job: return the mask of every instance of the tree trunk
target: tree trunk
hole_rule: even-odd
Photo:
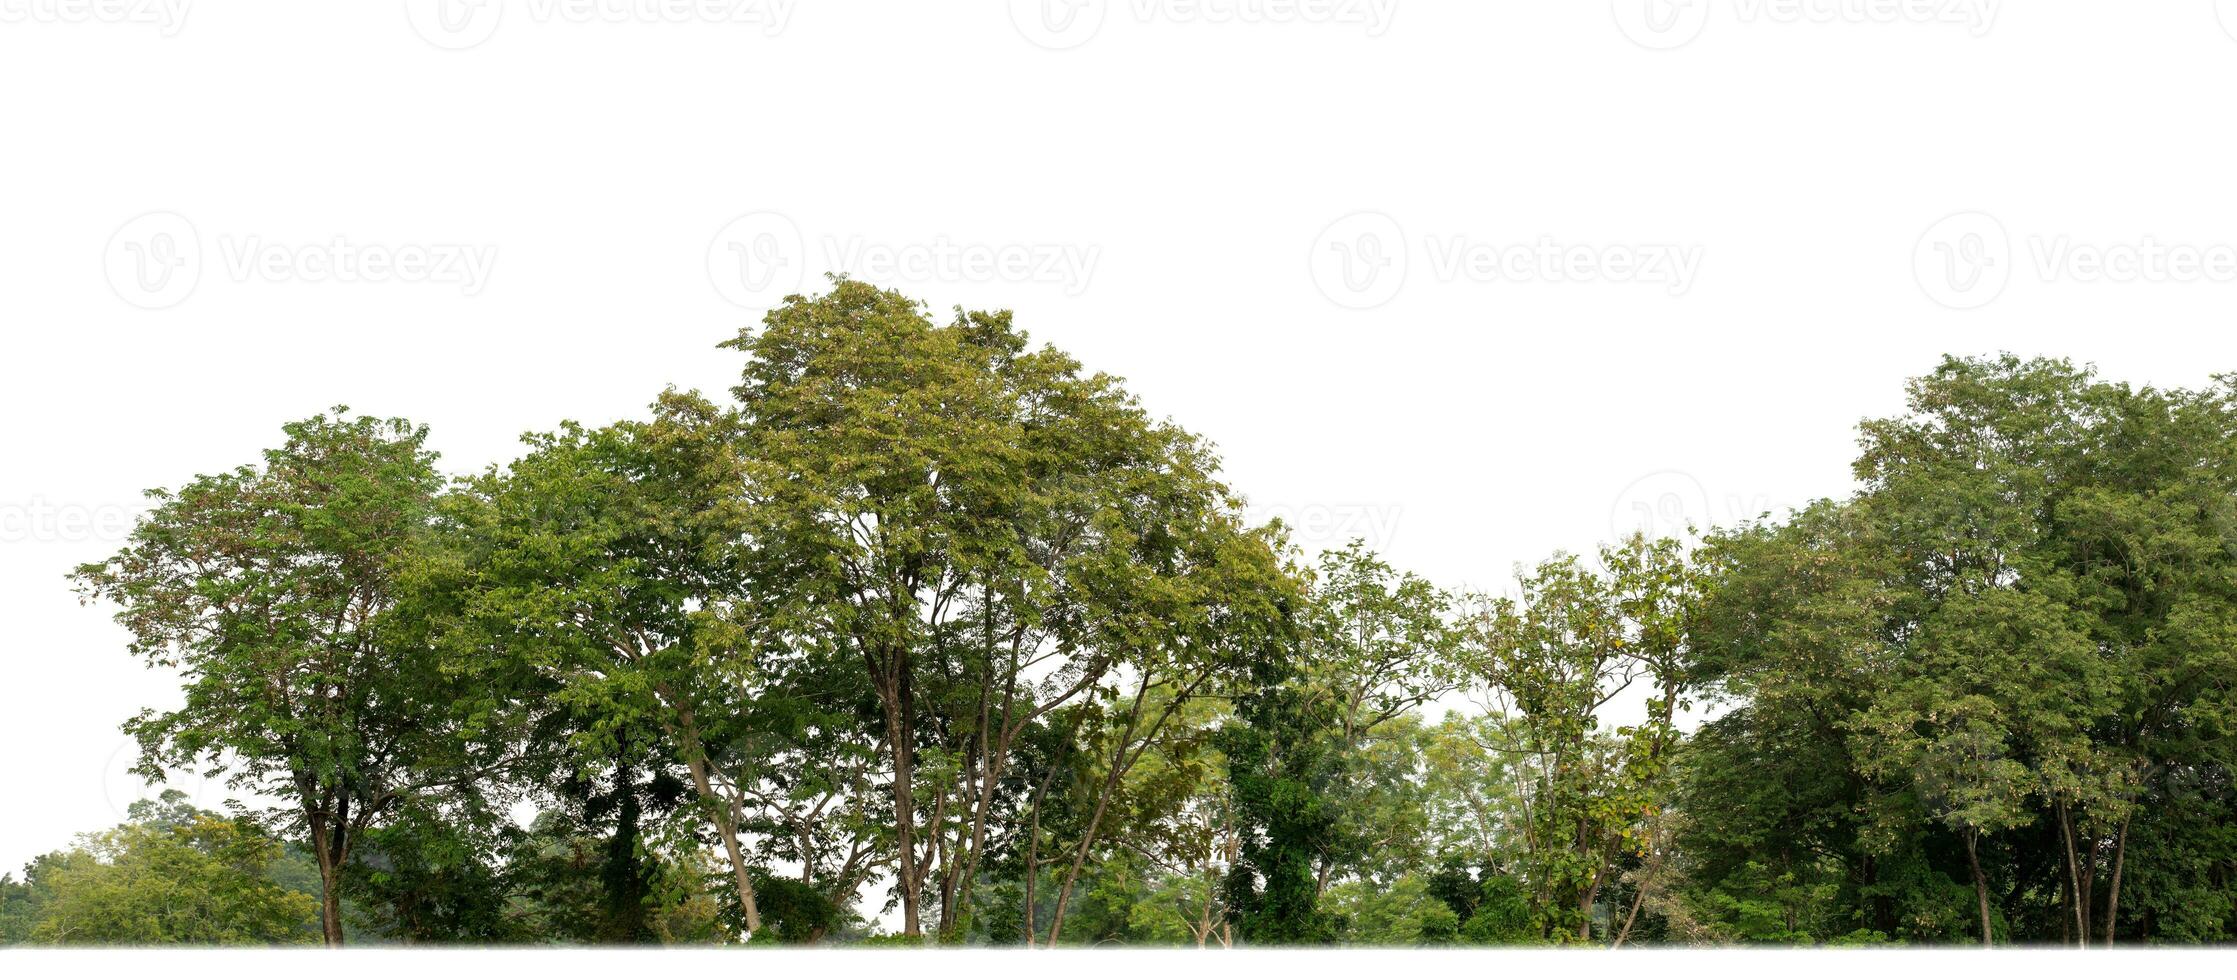
[[[340,905],[338,869],[322,855],[320,862],[320,872],[322,885],[321,908],[321,923],[324,942],[328,948],[341,948],[344,944]]]
[[[1066,904],[1098,833],[1100,823],[1107,811],[1108,805],[1131,765],[1127,760],[1129,747],[1143,708],[1143,700],[1149,687],[1149,676],[1145,674],[1136,694],[1127,725],[1121,734],[1118,747],[1097,798],[1096,805],[1078,843],[1071,863],[1059,890],[1048,939],[1048,948],[1055,949],[1065,916]]]
[[[724,801],[716,801],[725,816],[718,818],[718,828],[723,839],[727,856],[733,870],[735,883],[740,899],[747,931],[749,936],[760,931],[762,925],[755,894],[736,828],[735,812]]]
[[[895,696],[887,701],[886,712],[894,763],[893,793],[897,851],[896,874],[901,893],[904,937],[921,937],[922,931],[918,908],[921,888],[921,871],[915,850],[913,782],[914,740],[911,712],[907,705],[911,698],[909,679],[905,667],[896,679]]]
[[[2117,835],[2108,894],[2108,908],[2104,921],[2103,944],[2110,947],[2114,941],[2129,825],[2129,817],[2124,816]]]
[[[2075,839],[2068,809],[2065,803],[2061,801],[2056,811],[2062,838],[2070,888],[2070,896],[2076,941],[2079,948],[2087,948],[2089,936],[2087,904],[2088,887],[2080,874],[2080,867],[2075,848]]]
[[[311,831],[313,848],[317,860],[321,883],[320,917],[323,941],[328,948],[341,948],[344,944],[339,892],[341,861],[337,855],[335,836],[341,829],[329,826],[325,814],[314,813],[305,815]]]
[[[1622,925],[1611,943],[1610,949],[1620,948],[1626,940],[1635,923],[1643,902],[1647,888],[1647,883],[1643,874],[1641,879],[1635,887],[1635,893],[1628,912]]]
[[[1056,947],[1064,919],[1068,900],[1097,834],[1099,824],[1106,811],[1110,790],[1107,788],[1094,810],[1063,881],[1060,886],[1052,918],[1047,947],[1052,949]]]
[[[1991,917],[1987,883],[1977,853],[1978,830],[1968,828],[1964,836],[1966,848],[1977,898],[1981,932],[1981,941],[1984,948],[1993,947]]]
[[[738,814],[732,802],[719,796],[714,790],[706,763],[704,744],[697,731],[693,710],[679,704],[676,709],[682,737],[686,739],[687,766],[698,795],[715,808],[715,821],[734,875],[734,880],[749,935],[760,930],[761,924],[756,898],[737,832]]]

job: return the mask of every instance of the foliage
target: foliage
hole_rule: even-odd
[[[995,311],[935,317],[904,295],[845,280],[790,299],[727,345],[746,359],[729,401],[669,390],[640,418],[531,435],[519,460],[447,482],[418,425],[335,413],[292,424],[261,461],[163,490],[122,551],[74,574],[85,600],[111,603],[137,657],[181,675],[182,701],[129,720],[147,777],[200,768],[273,808],[221,818],[169,797],[0,881],[0,942],[192,943],[1303,945],[2226,943],[2237,931],[2237,379],[2194,390],[2132,389],[2060,360],[1951,359],[1911,383],[1904,412],[1861,425],[1854,494],[1680,540],[1633,538],[1527,567],[1502,595],[1447,592],[1357,543],[1312,556],[1247,521],[1210,445]]]
[[[9,941],[67,945],[133,944],[294,945],[318,941],[316,902],[311,895],[288,889],[271,878],[272,867],[282,858],[283,846],[250,822],[195,810],[174,790],[158,801],[144,801],[131,807],[130,821],[113,829],[81,837],[73,849],[44,856],[28,866],[24,883],[3,882]]]

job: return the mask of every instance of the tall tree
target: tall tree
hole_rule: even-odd
[[[651,419],[595,429],[574,425],[530,439],[531,453],[503,470],[488,472],[452,501],[448,512],[464,544],[456,575],[462,603],[444,638],[460,657],[524,666],[553,703],[522,705],[530,714],[562,713],[571,771],[655,772],[668,758],[655,744],[681,758],[703,818],[717,830],[746,930],[760,929],[752,855],[743,833],[749,790],[762,776],[752,705],[764,686],[758,655],[768,633],[741,588],[748,496],[735,416],[695,395],[670,392],[658,399]]]
[[[1633,540],[1601,551],[1599,572],[1570,556],[1555,557],[1520,579],[1518,596],[1486,600],[1478,621],[1477,669],[1493,700],[1507,716],[1526,770],[1522,796],[1525,875],[1547,929],[1590,942],[1595,909],[1625,853],[1641,850],[1644,823],[1665,800],[1671,752],[1678,738],[1674,719],[1691,676],[1689,629],[1695,592],[1685,558],[1671,541]],[[1649,687],[1643,719],[1637,724],[1609,730],[1601,722],[1608,706],[1642,681]]]
[[[185,681],[183,707],[143,713],[124,726],[141,743],[141,772],[154,780],[168,769],[198,765],[227,773],[233,786],[287,802],[284,809],[317,858],[324,891],[322,921],[327,944],[342,944],[341,878],[360,836],[407,799],[443,790],[465,791],[505,763],[503,741],[488,739],[473,679],[439,663],[431,650],[392,618],[403,581],[427,546],[440,479],[423,429],[401,419],[352,418],[338,410],[286,426],[287,441],[257,464],[199,478],[172,492],[160,491],[124,549],[106,562],[83,566],[73,575],[86,599],[115,601],[136,653],[153,666],[179,670]]]
[[[961,313],[944,327],[902,295],[842,278],[825,295],[793,298],[731,344],[750,356],[738,389],[755,489],[753,586],[781,636],[827,646],[859,664],[875,696],[877,737],[888,751],[896,885],[905,936],[922,934],[926,898],[937,904],[936,930],[952,936],[960,930],[1017,740],[1038,720],[1094,690],[1142,646],[1157,643],[1160,597],[1185,570],[1189,536],[1206,528],[1202,515],[1234,510],[1209,452],[1185,431],[1152,420],[1117,383],[1050,348],[1032,349],[1006,313]]]
[[[1459,634],[1448,621],[1453,599],[1417,574],[1398,571],[1355,539],[1344,548],[1322,553],[1311,573],[1305,609],[1307,644],[1301,652],[1311,696],[1325,700],[1334,725],[1335,763],[1355,773],[1331,785],[1339,826],[1318,862],[1315,889],[1325,890],[1332,878],[1377,854],[1390,856],[1389,828],[1373,825],[1395,815],[1388,806],[1394,794],[1402,796],[1413,773],[1370,764],[1374,753],[1405,755],[1410,747],[1403,738],[1387,745],[1383,729],[1457,687],[1464,673],[1458,652]]]

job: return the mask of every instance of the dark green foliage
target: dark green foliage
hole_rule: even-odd
[[[1231,868],[1225,885],[1229,912],[1243,942],[1260,945],[1328,943],[1336,938],[1335,923],[1318,908],[1317,858],[1333,845],[1338,818],[1324,793],[1332,770],[1331,722],[1291,681],[1289,669],[1277,660],[1251,664],[1248,687],[1235,698],[1237,720],[1221,738],[1241,830],[1240,860]]]
[[[778,942],[790,944],[814,943],[834,933],[849,923],[851,916],[813,885],[796,879],[772,876],[765,873],[755,876],[755,887],[769,936]]]

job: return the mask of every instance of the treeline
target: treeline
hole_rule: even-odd
[[[1311,557],[1246,518],[1202,439],[1147,414],[1116,380],[1028,342],[1006,313],[958,313],[944,325],[901,295],[842,279],[823,295],[793,298],[729,344],[745,361],[729,400],[669,391],[643,420],[536,435],[514,464],[449,480],[414,423],[333,414],[295,423],[262,461],[162,491],[124,550],[74,576],[86,600],[113,605],[139,656],[184,677],[180,704],[131,719],[146,776],[206,768],[266,807],[215,816],[169,798],[0,882],[0,935],[13,942],[408,942],[1187,944],[2213,943],[2237,933],[2237,537],[2237,385],[2135,390],[2060,361],[1951,360],[1911,384],[1906,414],[1862,425],[1855,495],[1681,541],[1636,539],[1536,565],[1500,596],[1447,592],[1356,545]]]

